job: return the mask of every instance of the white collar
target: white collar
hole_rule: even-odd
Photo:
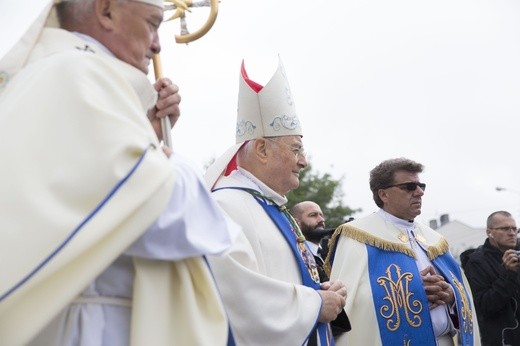
[[[264,183],[247,170],[241,167],[237,167],[237,170],[233,171],[230,175],[244,183],[247,187],[251,188],[260,192],[264,195],[270,198],[274,201],[276,205],[281,206],[287,203],[288,201],[286,197],[280,195],[270,188]]]
[[[385,220],[391,223],[399,229],[412,230],[415,228],[415,222],[413,221],[410,222],[409,220],[401,219],[387,212],[381,208],[382,209],[379,209],[377,213],[382,216]]]

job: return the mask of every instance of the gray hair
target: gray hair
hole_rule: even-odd
[[[94,4],[95,0],[61,0],[56,6],[56,11],[60,26],[65,27],[71,25],[71,23],[83,22],[86,17],[93,13],[94,9]]]
[[[87,18],[94,13],[94,4],[96,0],[60,0],[56,6],[56,11],[59,22],[61,27],[74,27],[79,23],[85,23]],[[130,0],[116,0],[120,3],[128,2]]]

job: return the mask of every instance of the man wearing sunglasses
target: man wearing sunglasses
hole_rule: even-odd
[[[471,254],[464,266],[464,270],[472,290],[482,335],[482,345],[520,345],[520,276],[519,272],[520,262],[517,250],[519,249],[517,236],[518,232],[515,220],[508,211],[495,211],[487,219],[487,238],[484,243]]]
[[[427,185],[418,179],[424,165],[405,158],[385,160],[370,171],[370,187],[375,203],[380,209],[375,213],[339,226],[331,238],[330,251],[325,265],[331,267],[331,280],[340,280],[345,283],[349,296],[345,308],[353,328],[337,340],[337,345],[455,345],[455,334],[462,345],[479,345],[477,322],[472,301],[471,292],[461,269],[450,253],[446,239],[429,227],[414,220],[421,213],[422,199]],[[376,331],[366,328],[357,328],[357,326],[375,326]]]

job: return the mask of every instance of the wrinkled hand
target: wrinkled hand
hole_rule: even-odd
[[[508,270],[513,271],[518,271],[520,268],[520,262],[515,250],[511,249],[504,251],[504,253],[502,259],[504,267]]]
[[[321,290],[324,290],[333,291],[340,295],[344,298],[346,299],[347,295],[347,290],[346,286],[340,281],[338,280],[336,281],[329,281],[321,283]]]
[[[179,87],[167,78],[160,78],[155,82],[154,87],[158,94],[158,99],[154,108],[150,109],[147,114],[148,117],[159,139],[162,140],[162,135],[160,122],[160,118],[167,116],[169,117],[172,127],[174,126],[180,116],[180,109],[179,105],[181,101],[181,97],[179,93]]]
[[[429,309],[432,309],[440,305],[447,304],[452,305],[455,299],[453,290],[450,284],[444,280],[442,276],[437,274],[432,266],[429,266],[420,272],[424,287],[427,297],[429,304],[430,302]]]
[[[320,294],[323,302],[319,317],[319,322],[328,323],[336,319],[336,317],[340,314],[344,307],[346,302],[347,292],[345,285],[341,281],[329,282],[321,283],[321,290],[316,291]]]

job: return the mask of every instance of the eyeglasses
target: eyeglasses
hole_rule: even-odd
[[[293,146],[283,142],[276,139],[264,137],[264,139],[280,144],[282,144],[289,148],[292,152],[294,155],[296,160],[298,160],[300,158],[306,158],[307,153],[306,152],[303,146],[301,146],[298,148],[293,147]]]
[[[426,185],[425,183],[411,182],[407,182],[405,183],[401,183],[387,186],[384,188],[382,189],[386,189],[392,187],[397,187],[403,190],[405,190],[411,192],[415,191],[419,186],[421,189],[421,190],[425,191]]]
[[[519,229],[515,227],[511,226],[506,226],[502,227],[490,228],[490,229],[503,231],[504,232],[514,231],[516,233],[520,232],[519,231]]]

